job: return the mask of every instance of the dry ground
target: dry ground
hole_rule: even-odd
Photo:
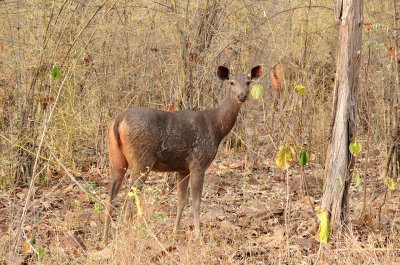
[[[380,151],[374,150],[375,160],[369,163],[365,213],[360,217],[363,200],[363,188],[351,188],[351,225],[328,245],[321,245],[316,238],[317,222],[314,212],[321,194],[323,169],[312,161],[305,171],[308,196],[302,195],[299,165],[294,165],[288,170],[289,186],[293,201],[287,206],[286,174],[276,168],[272,159],[259,162],[255,168],[248,165],[244,154],[230,155],[222,149],[207,174],[202,203],[202,242],[193,241],[190,202],[184,213],[181,230],[176,239],[171,235],[176,209],[176,189],[166,187],[163,174],[152,173],[140,195],[144,210],[144,217],[135,215],[129,224],[123,223],[121,209],[127,187],[123,187],[118,197],[110,241],[106,247],[100,241],[103,227],[101,203],[106,194],[107,170],[100,170],[88,165],[83,165],[81,175],[77,180],[83,187],[73,183],[65,172],[51,172],[45,185],[37,184],[33,203],[29,208],[22,230],[24,239],[30,239],[31,247],[22,241],[15,247],[15,237],[28,187],[16,189],[11,193],[2,193],[0,199],[0,252],[1,262],[5,264],[29,264],[33,263],[56,264],[248,264],[400,264],[398,231],[399,225],[397,192],[385,194],[385,189],[378,177],[380,161],[384,161]],[[285,209],[290,209],[290,213],[285,223]],[[9,251],[15,248],[19,254]],[[380,221],[377,220],[381,209]]]

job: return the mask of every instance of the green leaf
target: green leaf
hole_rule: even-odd
[[[362,147],[361,143],[356,140],[354,140],[350,143],[349,148],[349,150],[352,155],[356,156],[362,151]]]
[[[33,236],[29,238],[28,241],[30,244],[34,245],[36,242],[36,238],[37,237]]]
[[[381,24],[379,23],[374,23],[372,26],[373,29],[377,29],[381,28]]]
[[[299,162],[300,166],[304,167],[305,166],[307,165],[309,159],[309,155],[307,151],[303,148],[301,148],[300,151],[300,155]]]
[[[60,68],[56,65],[54,65],[52,71],[52,75],[55,80],[60,80],[61,78],[61,73]]]
[[[254,99],[258,100],[259,99],[263,96],[264,92],[264,89],[262,85],[258,84],[254,84],[251,89],[251,95]]]
[[[143,183],[138,181],[139,182],[135,183],[133,187],[131,187],[131,190],[135,192],[141,191],[143,188]],[[139,178],[143,178],[145,175],[145,173],[141,173],[141,177]]]
[[[103,209],[102,204],[98,202],[96,202],[93,206],[93,211],[96,212],[101,212]]]
[[[130,200],[131,199],[135,196],[134,192],[130,191],[131,192],[128,192],[127,196]]]
[[[276,157],[276,163],[277,167],[283,170],[287,170],[290,166],[290,164],[289,164],[293,159],[293,157],[295,153],[294,148],[288,145],[281,145]]]
[[[387,177],[384,182],[384,183],[388,186],[389,190],[394,191],[395,189],[395,180],[394,182],[393,178],[391,178]]]
[[[294,88],[294,90],[297,94],[302,95],[304,95],[307,91],[306,87],[305,87],[301,85],[296,85]]]
[[[361,176],[359,170],[356,169],[355,172],[355,186],[358,190],[361,187],[362,183],[362,182]]]
[[[320,224],[318,230],[318,235],[319,239],[322,243],[326,244],[329,242],[330,238],[330,227],[329,216],[328,212],[325,211],[321,209],[316,214],[320,222]]]
[[[91,181],[86,181],[88,182],[84,182],[83,185],[84,188],[90,190],[94,190],[96,187],[96,183],[95,183]]]
[[[39,260],[41,261],[43,258],[45,254],[45,249],[43,247],[39,247],[37,250],[37,255]]]

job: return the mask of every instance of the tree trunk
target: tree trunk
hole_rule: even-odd
[[[397,0],[393,0],[393,38],[394,46],[393,44],[394,54],[394,83],[395,87],[394,92],[394,96],[393,96],[395,103],[394,116],[395,114],[394,121],[393,136],[393,140],[396,146],[396,155],[394,156],[393,163],[394,172],[393,176],[397,177],[399,173],[400,159],[400,95],[399,91],[400,83],[400,43],[397,31],[398,31],[399,27],[400,13],[400,2]]]
[[[337,62],[337,68],[335,80],[335,87],[333,112],[332,133],[331,142],[328,150],[329,158],[326,169],[326,182],[321,205],[323,210],[327,211],[330,215],[331,226],[333,229],[340,228],[342,224],[346,222],[348,210],[348,192],[351,181],[351,173],[354,162],[354,159],[349,151],[349,145],[355,136],[355,92],[357,88],[359,75],[363,9],[363,0],[338,0],[337,18],[340,24],[339,39],[339,50]]]

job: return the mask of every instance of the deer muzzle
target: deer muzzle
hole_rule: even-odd
[[[247,98],[248,97],[244,94],[239,94],[238,96],[238,100],[243,103]]]

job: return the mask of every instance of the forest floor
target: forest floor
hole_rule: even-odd
[[[193,237],[193,221],[190,204],[185,208],[181,228],[176,239],[171,235],[176,214],[176,188],[169,189],[165,183],[165,174],[151,173],[144,188],[139,194],[144,210],[144,216],[135,215],[129,223],[122,222],[122,206],[127,189],[126,180],[116,201],[110,241],[107,245],[101,243],[103,224],[103,203],[108,183],[108,169],[100,170],[87,164],[83,166],[75,184],[65,172],[52,172],[48,178],[34,187],[34,199],[29,206],[23,224],[20,218],[29,187],[16,188],[12,192],[0,193],[0,264],[215,264],[400,264],[399,230],[400,226],[398,191],[390,192],[379,178],[381,162],[385,161],[384,154],[376,150],[371,152],[374,157],[366,168],[362,157],[357,164],[363,177],[365,168],[369,172],[360,189],[352,184],[350,192],[350,222],[343,232],[326,245],[320,243],[316,236],[318,226],[315,211],[322,193],[323,168],[311,161],[303,174],[308,191],[301,190],[301,168],[296,163],[286,172],[276,169],[273,156],[254,167],[248,166],[245,153],[227,155],[222,150],[207,172],[202,198],[201,215],[202,241],[198,242]],[[21,242],[14,241],[21,226]],[[288,186],[292,196],[289,204],[286,190]],[[361,214],[365,199],[365,212]]]

